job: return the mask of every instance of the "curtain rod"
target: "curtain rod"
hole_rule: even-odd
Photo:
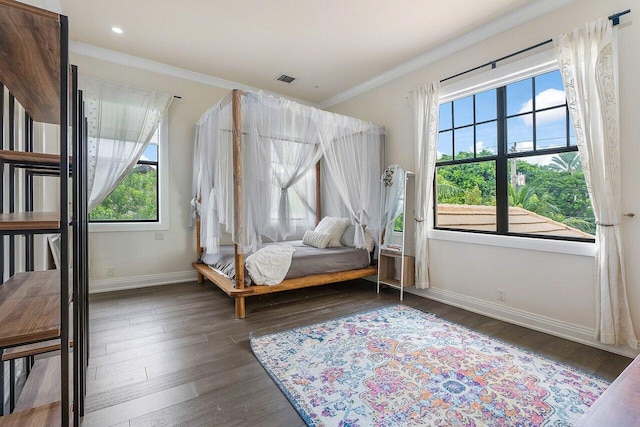
[[[544,41],[510,54],[497,59],[456,74],[445,78],[440,80],[440,84],[441,83],[472,72],[490,65],[492,69],[496,68],[496,64],[499,62],[513,57],[553,42],[553,39],[549,39]],[[608,16],[608,19],[612,21],[613,26],[619,25],[620,21],[620,17],[627,14],[632,11],[628,8],[627,10]]]

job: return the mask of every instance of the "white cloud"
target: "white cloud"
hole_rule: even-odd
[[[564,91],[551,88],[539,93],[536,97],[536,109],[541,109],[549,107],[561,105],[565,102],[565,96]],[[542,113],[538,113],[536,120],[539,124],[549,123],[564,119],[566,113],[564,109],[555,109]],[[519,112],[520,113],[528,112],[532,111],[533,100],[531,99],[523,104]],[[528,126],[532,126],[532,116],[530,115],[520,116],[524,123]]]

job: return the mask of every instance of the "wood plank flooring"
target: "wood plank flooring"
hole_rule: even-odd
[[[96,295],[90,298],[91,345],[85,417],[82,422],[83,427],[106,426],[132,427],[145,426],[304,426],[302,420],[252,354],[249,342],[250,334],[261,335],[334,318],[369,309],[398,303],[398,291],[384,288],[378,296],[374,284],[363,280],[249,298],[247,302],[247,319],[235,320],[233,300],[212,284],[189,283]],[[479,315],[406,293],[404,304],[432,312],[446,319],[520,346],[610,380],[614,379],[630,363],[631,359]]]

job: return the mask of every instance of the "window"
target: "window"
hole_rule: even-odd
[[[594,241],[595,222],[570,120],[560,74],[556,69],[457,98],[440,104],[440,117],[435,190],[435,228],[568,240]]]
[[[168,125],[167,120],[163,119],[138,162],[129,174],[108,197],[103,200],[90,214],[91,227],[90,231],[94,232],[111,231],[130,231],[161,230],[168,229],[168,212],[166,192],[168,188],[168,175],[166,166],[168,162]]]
[[[314,166],[305,173],[287,190],[291,229],[286,231],[286,239],[301,238],[306,230],[315,228],[316,222],[316,170]],[[284,150],[272,150],[272,160],[271,165],[273,172],[281,177],[289,177],[296,169],[295,152]],[[271,206],[270,223],[272,230],[285,231],[280,229],[280,213],[281,194],[279,183],[274,180],[271,184],[276,187],[276,191],[271,191]]]

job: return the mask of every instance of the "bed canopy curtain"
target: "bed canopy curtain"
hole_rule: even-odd
[[[79,85],[83,91],[88,125],[88,170],[89,212],[105,199],[129,173],[140,158],[173,99],[169,94],[145,90],[89,78],[80,78]]]
[[[432,196],[437,151],[439,105],[439,82],[434,82],[422,86],[412,91],[409,95],[409,99],[414,111],[414,133],[416,152],[416,185],[415,216],[416,223],[415,240],[415,280],[416,288],[425,289],[430,287],[428,241],[428,214]]]
[[[316,110],[316,119],[324,156],[323,163],[327,175],[332,184],[332,190],[324,193],[329,197],[339,197],[351,220],[355,226],[354,243],[359,248],[365,247],[364,226],[367,226],[377,244],[380,231],[380,177],[384,162],[382,150],[383,144],[383,128],[357,119]]]
[[[559,37],[555,40],[556,54],[561,72],[569,109],[575,132],[582,165],[597,224],[596,235],[596,338],[606,344],[625,344],[637,351],[638,343],[631,320],[626,288],[625,267],[621,226],[623,218],[621,202],[620,149],[617,54],[617,31],[608,19],[600,19]]]
[[[353,224],[365,224],[371,227],[373,235],[377,235],[379,216],[379,175],[381,170],[384,127],[327,112],[261,93],[243,92],[240,101],[242,155],[242,235],[235,235],[233,226],[234,198],[232,136],[232,104],[229,96],[205,113],[196,125],[192,211],[192,216],[200,218],[200,244],[209,254],[218,252],[220,235],[223,230],[231,234],[233,242],[239,245],[243,254],[258,250],[264,235],[275,242],[315,227],[315,185],[308,185],[310,176],[315,184],[315,164],[321,160],[324,172],[332,186],[322,194],[340,199]],[[304,211],[305,215],[293,217],[292,196],[299,205],[296,212]],[[364,238],[361,230],[356,246],[364,248]]]
[[[260,171],[256,181],[270,184],[260,189],[266,197],[270,196],[270,200],[264,200],[269,206],[255,206],[252,199],[252,208],[257,208],[255,214],[263,212],[277,212],[275,220],[265,217],[270,220],[261,226],[262,234],[274,240],[280,240],[295,234],[300,235],[306,229],[314,227],[315,215],[315,185],[305,190],[300,184],[304,177],[309,182],[310,172],[323,155],[320,144],[314,143],[316,128],[314,120],[309,109],[304,106],[288,100],[259,95],[247,97],[243,107],[243,116],[247,116],[246,125],[242,127],[246,132],[247,145],[254,153],[246,157],[253,163],[246,164],[251,174]],[[302,205],[302,213],[298,208],[298,218],[292,218],[291,191]]]

